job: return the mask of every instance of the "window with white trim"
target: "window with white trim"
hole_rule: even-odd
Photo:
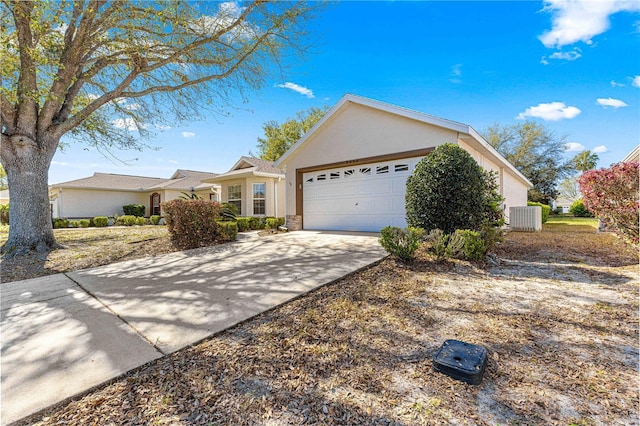
[[[253,183],[253,215],[266,215],[266,183]]]
[[[228,186],[228,193],[227,202],[231,205],[236,206],[239,215],[242,214],[242,210],[241,205],[242,207],[241,190],[241,184],[233,185]]]

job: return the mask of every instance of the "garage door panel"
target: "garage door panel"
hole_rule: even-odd
[[[377,232],[385,226],[405,227],[405,196],[406,180],[411,174],[419,158],[412,158],[333,169],[303,174],[303,225],[304,229],[358,231],[366,231]]]

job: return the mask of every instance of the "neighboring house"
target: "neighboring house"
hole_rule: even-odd
[[[90,177],[70,181],[51,185],[49,189],[53,217],[78,218],[89,218],[97,216],[124,215],[122,207],[129,204],[141,204],[145,206],[145,216],[162,215],[161,203],[193,193],[205,199],[219,201],[218,195],[219,187],[209,183],[202,183],[205,179],[216,177],[215,173],[186,170],[177,170],[169,179],[102,173],[96,173]]]
[[[640,145],[637,145],[629,154],[623,158],[621,162],[640,162]]]
[[[3,190],[0,190],[0,204],[8,204],[9,202],[9,190],[7,189]]]
[[[228,172],[216,176],[205,180],[206,183],[218,184],[221,188],[221,201],[235,205],[239,212],[239,216],[261,216],[284,217],[285,192],[284,185],[285,174],[279,169],[275,167],[273,162],[251,157],[242,156]]]
[[[483,168],[497,172],[500,192],[505,199],[503,206],[507,215],[512,206],[527,206],[527,189],[533,184],[492,147],[470,126],[373,100],[352,95],[345,95],[321,120],[279,159],[274,164],[286,171],[286,222],[289,229],[368,231],[376,232],[387,225],[405,227],[405,185],[417,162],[440,145],[448,142],[457,144],[470,153]]]
[[[552,203],[551,208],[554,210],[559,209],[557,208],[561,209],[561,213],[569,213],[569,211],[574,201],[566,198],[559,198],[551,202]]]

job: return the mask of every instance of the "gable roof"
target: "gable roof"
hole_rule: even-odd
[[[622,162],[630,162],[639,161],[640,157],[640,145],[637,145],[634,149],[629,152],[621,161]]]
[[[311,139],[314,133],[327,124],[333,117],[338,115],[340,110],[351,104],[355,104],[364,106],[428,124],[451,130],[467,136],[469,141],[474,142],[501,162],[519,178],[532,188],[532,182],[528,179],[510,163],[477,132],[471,126],[458,122],[433,116],[420,112],[363,97],[350,94],[346,94],[306,133],[277,160],[274,164],[277,168],[286,163],[286,159],[301,146]]]
[[[231,168],[228,172],[216,176],[205,181],[209,182],[213,182],[235,178],[249,174],[255,176],[279,178],[285,176],[284,172],[280,169],[274,166],[274,162],[247,156],[242,156]]]
[[[217,174],[213,173],[184,170],[177,170],[170,179],[105,173],[96,172],[93,176],[55,184],[51,185],[52,188],[67,188],[86,189],[109,190],[132,191],[146,191],[164,189],[188,190],[201,184],[202,180],[217,176]]]

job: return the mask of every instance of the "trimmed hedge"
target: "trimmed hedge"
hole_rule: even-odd
[[[108,217],[104,216],[98,216],[93,218],[93,222],[95,227],[105,227],[107,226],[109,221]]]
[[[124,215],[130,215],[138,217],[144,217],[145,215],[145,206],[140,204],[131,204],[127,205],[124,205],[123,208]]]
[[[217,223],[220,228],[219,234],[220,238],[217,242],[222,242],[235,241],[237,237],[238,231],[238,226],[236,222],[232,221],[218,221]]]
[[[172,243],[179,249],[188,249],[212,245],[219,242],[228,241],[232,232],[233,226],[222,226],[216,221],[220,217],[221,207],[219,203],[207,200],[191,200],[175,199],[162,204]],[[235,228],[237,234],[237,224]]]
[[[154,225],[158,225],[160,221],[161,217],[162,216],[156,215],[151,215],[149,219],[150,224]]]
[[[90,224],[90,220],[88,219],[83,219],[79,220],[79,227],[82,228],[88,228]]]
[[[53,220],[53,228],[55,229],[59,229],[68,228],[70,224],[69,220],[65,218],[56,218],[54,219]]]
[[[540,206],[542,209],[542,223],[546,223],[548,219],[551,210],[551,206],[542,203],[536,202],[530,202],[531,201],[527,202],[528,207],[529,206]]]
[[[249,218],[247,217],[237,217],[236,221],[238,230],[240,232],[244,232],[249,230],[250,229],[249,224]]]
[[[283,226],[285,222],[284,218],[266,217],[265,220],[265,228],[270,229],[278,229],[279,226]]]

